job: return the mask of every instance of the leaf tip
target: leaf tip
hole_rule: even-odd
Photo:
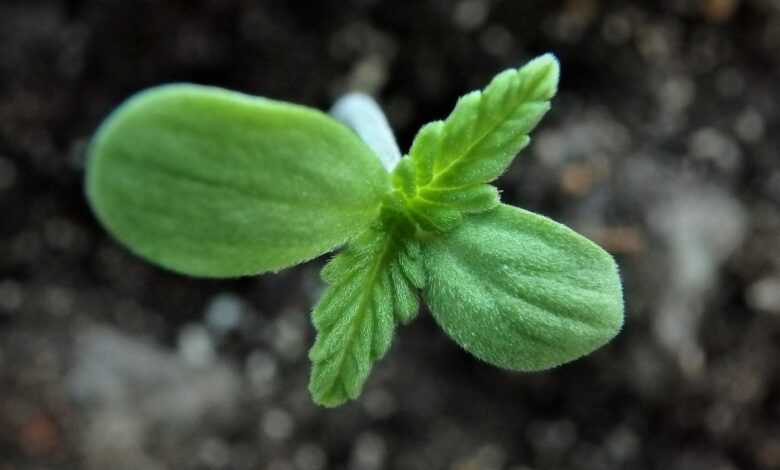
[[[327,392],[310,383],[309,390],[312,401],[317,405],[326,408],[336,408],[346,403],[350,399],[345,394],[339,393],[334,393],[333,391]]]
[[[557,93],[560,79],[560,63],[556,55],[548,52],[528,62],[521,70],[527,70],[533,75],[538,77],[538,82],[542,85],[543,93],[543,98],[549,100]]]

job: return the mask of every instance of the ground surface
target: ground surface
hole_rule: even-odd
[[[780,6],[773,0],[566,1],[430,0],[415,2],[364,0],[307,2],[267,1],[3,0],[0,4],[0,470],[77,469],[258,469],[281,470],[365,469],[584,469],[732,470],[780,468],[780,142]],[[626,329],[614,343],[588,358],[547,373],[515,375],[478,363],[441,334],[427,313],[400,332],[390,354],[376,368],[360,401],[335,410],[318,409],[308,400],[306,351],[313,338],[307,315],[320,290],[317,272],[323,260],[278,274],[229,282],[193,280],[164,272],[125,252],[98,226],[83,198],[84,146],[101,119],[126,96],[145,87],[174,80],[207,83],[325,108],[345,89],[363,89],[379,96],[405,148],[421,123],[446,116],[458,95],[483,85],[495,73],[546,50],[558,54],[565,70],[560,96],[533,144],[500,182],[505,200],[566,222],[614,252],[622,268],[627,306]]]

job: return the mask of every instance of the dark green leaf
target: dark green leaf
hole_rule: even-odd
[[[417,313],[419,304],[413,279],[421,272],[418,241],[401,239],[397,232],[372,229],[352,242],[345,250],[330,261],[323,271],[323,279],[330,284],[313,313],[313,322],[318,332],[316,341],[309,354],[313,366],[309,388],[315,402],[324,406],[337,406],[359,395],[374,362],[384,356],[391,344],[396,323],[409,323]]]

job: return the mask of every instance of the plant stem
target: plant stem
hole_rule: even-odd
[[[331,116],[355,131],[360,137],[375,153],[387,171],[391,172],[400,160],[401,154],[393,133],[383,112],[374,99],[367,95],[360,93],[350,93],[339,98],[330,111]]]

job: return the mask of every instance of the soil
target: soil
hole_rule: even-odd
[[[780,136],[780,5],[772,0],[567,1],[427,0],[416,2],[366,0],[306,2],[227,0],[2,0],[0,14],[0,470],[67,469],[230,469],[317,470],[332,469],[477,470],[615,469],[716,470],[780,468]],[[360,400],[332,411],[318,408],[309,401],[307,349],[314,333],[307,316],[322,287],[317,275],[323,259],[274,275],[225,281],[191,279],[163,271],[129,254],[99,226],[83,197],[84,150],[94,130],[110,110],[135,91],[164,82],[181,81],[209,84],[327,109],[342,92],[358,89],[373,93],[383,105],[404,149],[422,123],[445,117],[459,95],[484,85],[495,74],[548,50],[557,54],[564,68],[560,96],[529,147],[499,182],[505,201],[561,220],[603,245],[617,257],[625,284],[627,324],[616,340],[593,355],[545,373],[509,373],[476,361],[447,338],[424,310],[414,324],[400,329],[390,354],[377,365]]]

